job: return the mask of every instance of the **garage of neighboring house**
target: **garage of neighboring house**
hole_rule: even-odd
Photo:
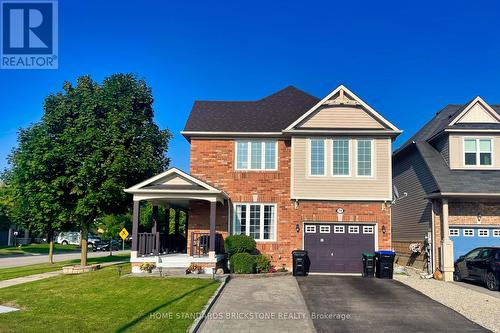
[[[373,253],[376,249],[377,239],[376,228],[376,224],[332,223],[304,223],[304,248],[308,253],[310,264],[309,273],[362,273],[362,253],[367,252]]]
[[[500,226],[484,226],[486,225],[477,226],[463,225],[465,226],[450,225],[449,232],[450,239],[453,241],[454,255],[455,260],[464,255],[475,248],[479,247],[500,246]]]

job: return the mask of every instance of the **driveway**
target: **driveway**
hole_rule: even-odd
[[[314,332],[314,328],[295,278],[291,276],[281,276],[283,277],[260,278],[236,278],[229,281],[209,313],[201,328],[202,333],[213,332],[300,332],[306,333]]]
[[[296,278],[312,318],[315,327],[318,332],[418,332],[426,331],[431,332],[489,332],[489,331],[467,319],[458,313],[446,307],[415,290],[395,280],[375,279],[368,279],[360,277],[342,276],[310,276]]]
[[[4,257],[0,257],[0,268],[16,267],[37,264],[44,263],[48,263],[48,255],[18,255],[16,256]],[[76,259],[80,259],[80,252],[71,253],[57,254],[54,255],[54,261],[56,262],[69,260]],[[88,258],[103,257],[109,255],[109,251],[105,251],[101,252],[88,252]],[[113,254],[129,253],[131,251],[125,250],[127,251],[113,251]]]
[[[462,282],[452,282],[455,284],[471,290],[473,290],[487,295],[500,299],[500,292],[498,291],[494,291],[488,290],[484,284],[479,282],[463,280]]]

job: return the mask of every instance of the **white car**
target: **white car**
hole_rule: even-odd
[[[64,232],[59,234],[57,238],[57,242],[58,244],[69,245],[69,244],[76,245],[80,245],[81,233],[79,232]],[[88,242],[88,246],[93,246],[94,243],[100,241],[101,239],[97,236],[89,233],[87,241]]]

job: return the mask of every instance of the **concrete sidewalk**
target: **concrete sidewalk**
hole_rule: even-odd
[[[0,268],[6,268],[24,266],[43,263],[48,263],[48,255],[19,255],[21,256],[0,257]],[[57,254],[54,255],[54,262],[66,261],[67,260],[80,259],[80,252],[71,253]],[[104,257],[109,255],[109,251],[105,251],[101,252],[88,252],[88,258]],[[123,254],[130,253],[129,249],[124,251],[113,251],[113,255],[118,254]]]
[[[229,281],[219,298],[208,314],[201,327],[200,332],[284,332],[315,332],[309,313],[296,281],[291,275],[281,277],[257,278],[236,278]]]
[[[21,277],[0,281],[0,289],[5,288],[12,286],[26,283],[40,280],[56,276],[64,274],[61,269],[56,271],[48,272],[37,274]],[[102,267],[110,266],[122,263],[126,263],[129,261],[118,261],[114,262],[111,262],[99,264]]]

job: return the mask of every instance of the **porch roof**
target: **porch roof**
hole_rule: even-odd
[[[222,201],[229,198],[225,192],[207,183],[176,168],[172,168],[164,172],[146,180],[123,191],[133,194],[134,201],[146,200],[147,201],[157,201],[180,200],[178,199],[191,200]]]

